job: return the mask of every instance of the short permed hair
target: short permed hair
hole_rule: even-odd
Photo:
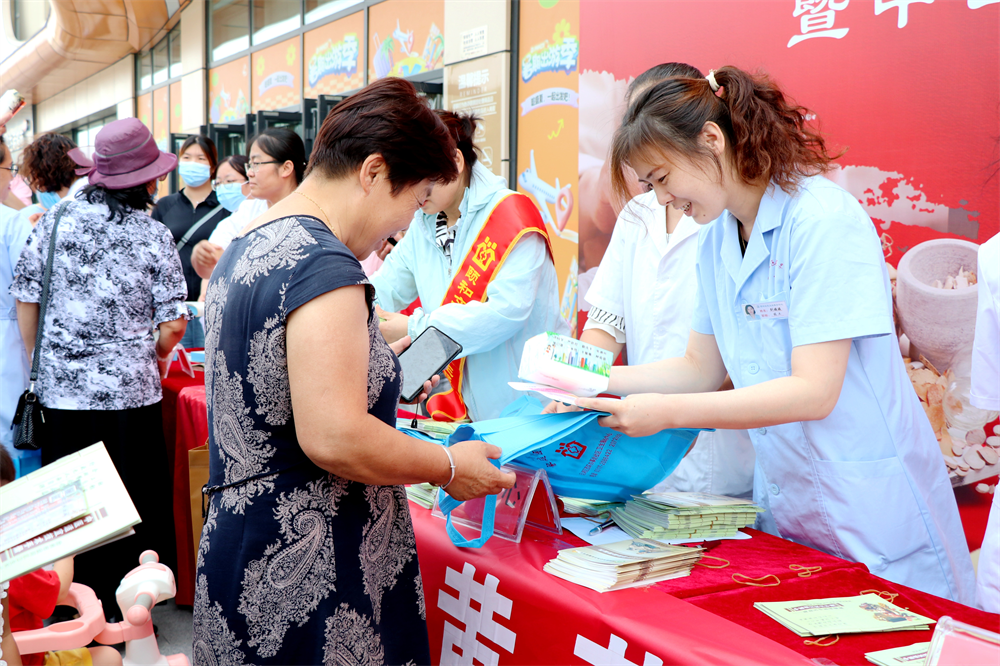
[[[307,177],[314,169],[330,179],[341,178],[358,169],[370,155],[379,154],[385,160],[393,195],[425,179],[448,183],[459,177],[454,158],[456,144],[449,130],[408,81],[390,76],[375,82],[336,105],[324,121],[319,131],[306,172]]]
[[[60,134],[50,132],[40,135],[24,149],[21,158],[21,174],[28,185],[34,190],[44,192],[58,192],[64,188],[70,187],[77,178],[75,171],[79,166],[69,157],[68,152],[77,146],[72,140]]]

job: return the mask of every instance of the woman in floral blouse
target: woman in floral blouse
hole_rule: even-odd
[[[176,157],[158,150],[148,129],[138,119],[123,119],[109,124],[97,134],[92,166],[82,170],[91,184],[74,200],[55,205],[36,225],[20,255],[10,293],[17,299],[18,323],[30,358],[35,344],[43,279],[50,240],[57,213],[65,207],[57,231],[47,310],[45,316],[36,389],[45,414],[41,462],[45,464],[103,441],[142,519],[135,536],[80,555],[76,561],[76,580],[95,589],[109,617],[116,612],[114,593],[121,576],[136,565],[139,552],[151,547],[167,565],[175,559],[170,485],[162,426],[160,377],[173,348],[183,335],[188,314],[184,305],[187,289],[171,233],[147,214],[158,182],[176,166]],[[80,164],[91,164],[77,148],[69,153]],[[159,328],[159,338],[154,343],[154,330]]]

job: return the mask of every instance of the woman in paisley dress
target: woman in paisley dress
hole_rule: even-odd
[[[449,449],[405,436],[393,428],[402,378],[396,354],[410,341],[391,349],[380,333],[371,288],[358,262],[407,225],[436,183],[457,178],[451,135],[407,81],[383,78],[338,105],[322,124],[304,182],[293,194],[274,205],[227,249],[212,275],[206,297],[206,365],[211,457],[206,520],[199,549],[194,618],[194,660],[196,664],[382,664],[429,663],[423,592],[404,484],[431,481],[461,500],[494,493],[513,484],[513,475],[503,474],[490,462],[500,450],[482,442],[465,442]]]

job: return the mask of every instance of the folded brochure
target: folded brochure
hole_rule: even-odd
[[[781,624],[803,637],[850,633],[888,632],[904,630],[926,630],[936,621],[895,605],[876,594],[866,594],[860,596],[780,602],[758,602],[753,606]]]
[[[610,544],[563,549],[543,567],[546,572],[574,583],[602,592],[650,584],[656,582],[689,575],[693,566],[700,559],[704,549],[699,547],[674,546],[647,540],[626,540]]]
[[[610,351],[567,336],[546,332],[526,340],[522,353],[518,376],[527,383],[509,382],[517,390],[540,392],[548,398],[575,405],[575,397],[592,397],[607,390],[614,356]]]
[[[906,646],[866,653],[865,658],[870,662],[879,666],[922,666],[925,662],[931,643],[927,641]]]
[[[131,534],[140,518],[103,444],[97,443],[78,452],[62,458],[0,488],[0,582],[4,582],[42,567],[64,557],[88,550]]]

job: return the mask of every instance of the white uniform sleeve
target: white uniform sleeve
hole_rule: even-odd
[[[453,303],[445,304],[427,315],[419,307],[409,319],[409,333],[414,339],[431,324],[463,345],[462,357],[492,350],[512,337],[521,329],[533,310],[545,263],[550,261],[544,238],[537,234],[529,234],[517,243],[488,287],[486,302]],[[395,251],[389,255],[390,260]]]
[[[1000,233],[980,247],[978,265],[978,307],[973,351],[972,374],[972,384],[970,394],[970,402],[978,408],[993,411],[1000,411]]]
[[[825,210],[800,220],[784,222],[796,225],[790,232],[788,314],[788,322],[792,347],[838,340],[888,335],[893,332],[886,268],[880,242],[873,224],[860,208],[854,210],[846,205],[838,210]]]

